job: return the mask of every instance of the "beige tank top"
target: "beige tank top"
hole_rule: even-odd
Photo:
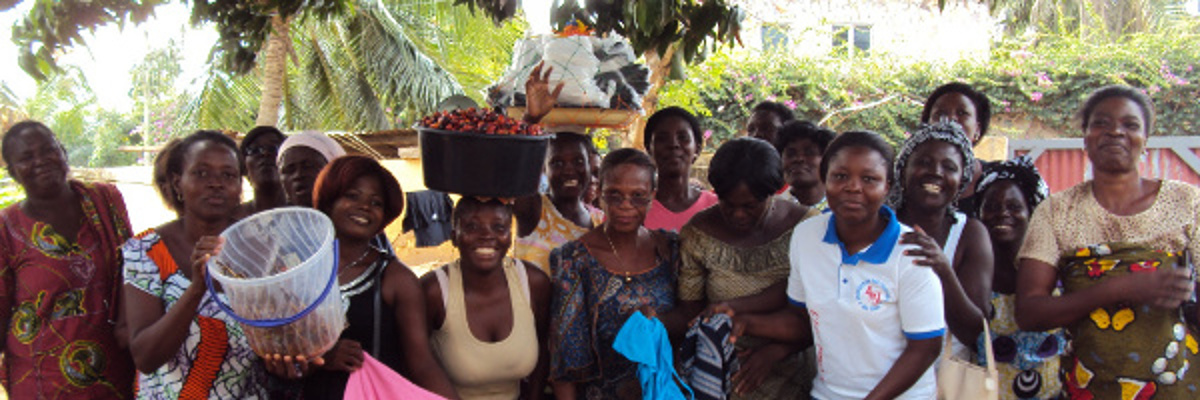
[[[507,338],[491,343],[480,341],[470,331],[466,314],[461,271],[457,260],[449,264],[447,269],[434,270],[442,288],[445,316],[442,326],[433,332],[431,339],[432,348],[449,376],[458,394],[465,400],[485,399],[510,400],[517,399],[520,393],[520,382],[532,372],[538,360],[538,341],[532,309],[529,302],[524,266],[507,257],[503,264],[513,316],[513,327]]]

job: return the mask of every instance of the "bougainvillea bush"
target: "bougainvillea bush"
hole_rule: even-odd
[[[777,101],[793,109],[798,118],[819,122],[837,131],[864,129],[875,130],[897,144],[917,125],[925,97],[944,82],[961,81],[972,85],[992,98],[993,115],[1034,121],[1067,137],[1081,134],[1073,115],[1089,92],[1104,85],[1120,83],[1140,88],[1153,98],[1157,111],[1156,135],[1195,135],[1200,116],[1200,37],[1193,28],[1179,31],[1130,35],[1115,43],[1101,44],[1060,35],[996,43],[988,60],[966,60],[950,65],[895,60],[882,53],[861,57],[798,57],[783,53],[741,50],[717,54],[702,64],[690,67],[687,79],[674,81],[663,87],[660,107],[678,105],[694,111],[702,118],[710,149],[739,134],[754,104],[764,100]],[[992,132],[1020,137],[1021,133],[998,126]]]

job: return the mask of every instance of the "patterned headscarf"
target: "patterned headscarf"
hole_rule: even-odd
[[[955,146],[962,156],[962,175],[958,192],[952,200],[949,208],[953,211],[954,203],[971,183],[974,173],[975,161],[972,147],[961,126],[957,122],[948,121],[929,124],[924,124],[904,142],[895,160],[894,173],[896,179],[889,194],[889,202],[897,211],[902,207],[904,198],[904,170],[911,155],[920,145],[933,140],[945,142]]]
[[[1036,206],[1048,197],[1049,191],[1047,184],[1040,175],[1032,160],[1026,156],[1020,156],[1014,159],[985,165],[979,182],[976,187],[976,193],[982,195],[992,186],[997,183],[1008,180],[1014,182],[1023,194],[1027,206],[1031,213]],[[977,208],[981,209],[983,201],[976,203]]]

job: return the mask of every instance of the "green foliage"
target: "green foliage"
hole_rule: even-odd
[[[1153,33],[1132,34],[1115,43],[1100,43],[1063,36],[1040,36],[1034,44],[1005,42],[995,45],[990,60],[983,62],[964,61],[951,65],[938,65],[924,62],[906,63],[880,55],[856,58],[822,57],[803,58],[781,53],[720,52],[706,62],[689,68],[690,79],[668,83],[661,92],[661,106],[680,105],[702,116],[709,144],[712,149],[741,132],[752,107],[762,100],[778,101],[794,109],[798,118],[817,121],[835,130],[869,129],[885,135],[893,144],[902,141],[906,132],[917,126],[925,97],[939,85],[952,81],[964,81],[991,97],[993,114],[1022,121],[1036,121],[1069,137],[1081,134],[1072,117],[1083,99],[1092,91],[1108,84],[1124,84],[1144,89],[1154,100],[1157,112],[1156,134],[1175,135],[1196,134],[1200,117],[1200,60],[1200,36],[1190,26]],[[1021,132],[1005,132],[1003,127],[993,126],[992,133],[1019,136]]]
[[[138,161],[139,154],[131,152],[122,152],[117,149],[122,146],[142,145],[133,141],[138,137],[133,135],[139,128],[137,120],[131,115],[109,110],[100,110],[96,116],[96,132],[92,137],[92,143],[93,151],[88,161],[88,167],[100,167],[132,165]]]
[[[58,69],[54,56],[60,50],[84,43],[81,31],[94,31],[99,27],[115,23],[123,27],[126,22],[140,23],[146,20],[157,6],[168,3],[168,0],[35,0],[35,4],[25,19],[15,24],[12,38],[21,50],[20,64],[27,73],[41,81]],[[224,70],[236,74],[248,73],[256,65],[257,55],[271,30],[270,18],[275,14],[288,19],[295,17],[320,19],[344,12],[348,7],[347,0],[269,0],[247,1],[221,0],[190,0],[192,12],[191,23],[197,26],[206,22],[214,22],[220,34],[220,40],[213,50],[213,57]],[[18,0],[10,2],[10,6],[17,4]]]
[[[285,130],[312,129],[347,131],[392,129],[411,126],[413,121],[432,110],[441,99],[463,92],[482,101],[484,88],[503,72],[510,59],[512,43],[523,35],[525,23],[516,19],[495,27],[486,17],[473,15],[464,7],[452,6],[450,0],[424,2],[398,1],[356,2],[350,11],[325,21],[303,20],[291,23],[291,35],[296,57],[287,67],[280,128]],[[235,75],[214,68],[208,75],[201,91],[183,105],[176,126],[244,130],[254,127],[254,114],[261,95],[260,77],[254,74]]]
[[[705,44],[712,42],[732,44],[739,36],[743,14],[731,1],[721,0],[698,1],[694,0],[624,0],[588,1],[582,8],[576,0],[556,0],[552,6],[552,23],[556,29],[562,30],[569,24],[578,20],[602,33],[615,32],[627,38],[637,55],[653,50],[659,54],[666,54],[669,45],[676,44],[683,60],[689,63],[703,59],[706,51]]]
[[[461,85],[464,94],[483,104],[486,97],[485,89],[502,75],[510,64],[513,44],[524,37],[529,24],[520,16],[497,23],[490,23],[486,15],[478,15],[468,8],[452,5],[446,0],[431,5],[400,2],[391,8],[397,20],[410,32],[409,36],[421,51],[450,72]]]
[[[9,177],[6,169],[0,169],[0,209],[5,208],[25,198],[23,190],[11,177]]]
[[[115,23],[123,27],[126,22],[139,23],[145,21],[157,6],[167,2],[163,0],[35,0],[27,16],[14,25],[12,39],[20,50],[19,63],[22,69],[39,81],[46,79],[59,70],[55,62],[55,55],[58,51],[85,42],[80,33],[85,30],[92,31],[102,26]],[[21,1],[6,1],[5,11]]]
[[[90,117],[97,107],[96,98],[81,71],[73,67],[51,75],[39,83],[35,94],[28,99],[23,107],[30,118],[44,123],[55,133],[59,140],[67,150],[69,163],[74,166],[86,166],[93,150]]]

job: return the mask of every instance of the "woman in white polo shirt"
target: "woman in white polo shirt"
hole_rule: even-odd
[[[935,253],[899,243],[901,235],[912,230],[899,223],[893,211],[883,204],[890,185],[893,152],[889,144],[873,132],[847,132],[838,136],[828,147],[820,168],[831,212],[804,221],[795,228],[790,245],[791,272],[787,292],[792,308],[769,316],[737,316],[737,333],[770,338],[814,343],[819,373],[813,383],[813,399],[932,399],[936,393],[935,377],[930,367],[938,355],[945,330],[941,286],[933,270],[921,266]]]

